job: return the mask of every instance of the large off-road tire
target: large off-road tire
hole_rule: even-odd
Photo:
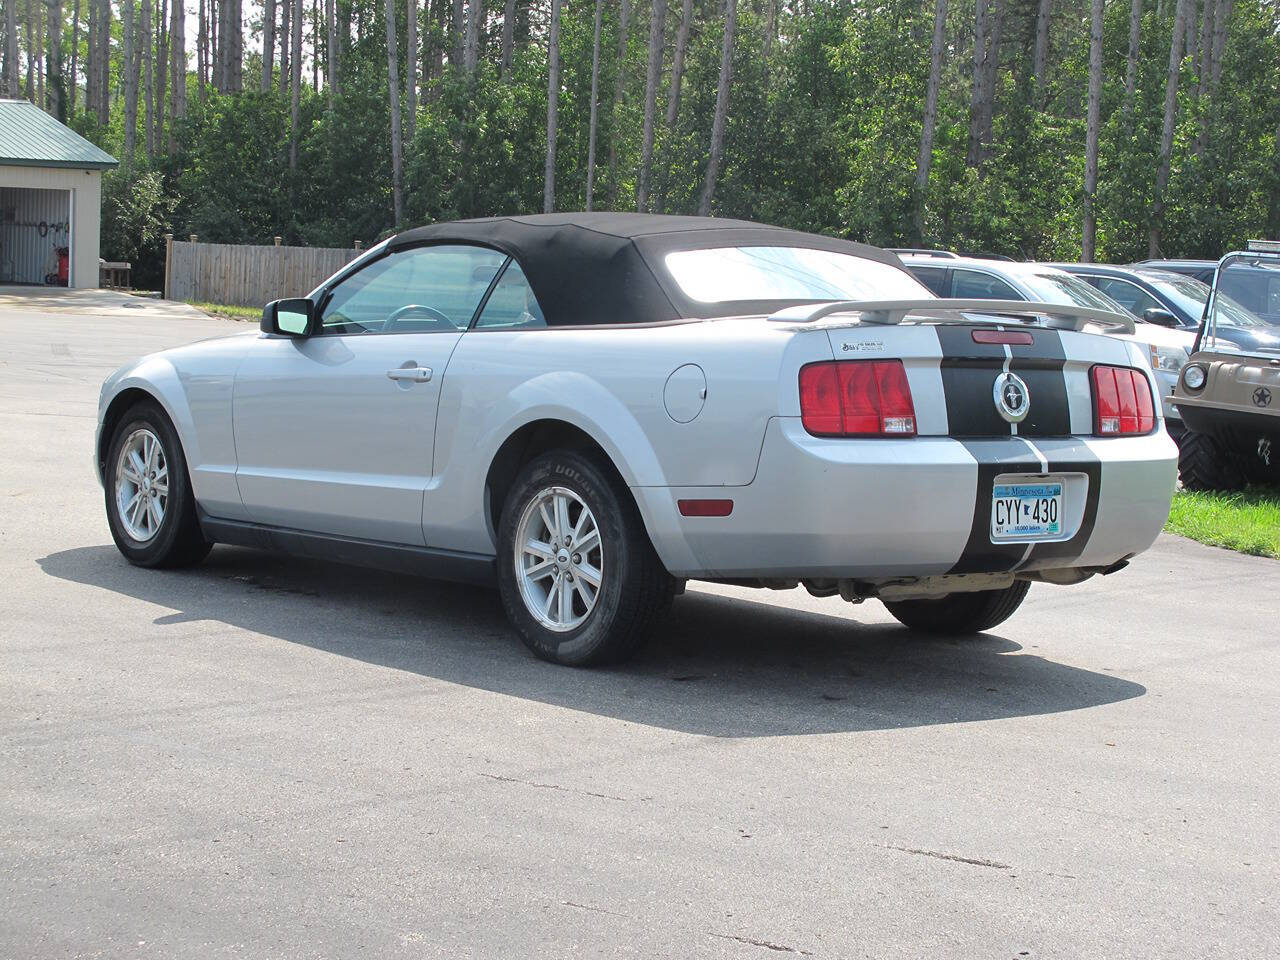
[[[658,559],[630,493],[610,468],[589,454],[565,450],[542,454],[523,468],[506,497],[499,524],[498,578],[503,607],[521,639],[537,657],[563,665],[592,666],[624,660],[638,649],[670,607],[676,583]]]
[[[121,553],[133,564],[145,567],[184,567],[200,562],[213,546],[202,536],[183,450],[175,429],[162,409],[155,402],[143,401],[132,406],[119,421],[109,441],[103,470],[106,510],[113,539]]]
[[[1030,581],[1021,580],[1004,589],[951,594],[937,600],[910,600],[884,603],[890,614],[911,630],[931,633],[957,635],[978,633],[993,628],[1008,619],[1022,603],[1030,587]]]
[[[1229,491],[1241,489],[1245,483],[1244,474],[1221,444],[1210,435],[1188,430],[1184,435],[1179,445],[1179,477],[1185,489],[1195,491]]]

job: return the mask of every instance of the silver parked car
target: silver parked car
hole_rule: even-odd
[[[805,585],[814,595],[880,600],[910,628],[961,633],[988,629],[1013,614],[1033,580],[1065,585],[1117,570],[1152,543],[1165,521],[1175,481],[1176,450],[1163,428],[1145,349],[1083,328],[1132,328],[1127,317],[1083,307],[1036,307],[1055,327],[1010,318],[1028,305],[988,299],[937,300],[888,253],[858,244],[738,221],[622,214],[565,214],[449,223],[411,230],[373,248],[306,297],[268,304],[259,332],[199,343],[143,358],[112,375],[101,390],[95,458],[113,538],[128,560],[147,567],[199,562],[216,541],[495,584],[515,629],[537,656],[578,666],[619,659],[635,649],[688,578],[770,587]]]

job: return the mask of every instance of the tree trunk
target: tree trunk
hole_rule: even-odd
[[[46,109],[45,90],[45,66],[43,53],[44,49],[44,18],[37,8],[33,15],[29,3],[28,10],[29,18],[34,16],[34,26],[35,32],[34,41],[29,44],[28,63],[34,62],[35,82],[35,103],[42,109]]]
[[[126,169],[132,168],[136,147],[136,139],[138,100],[138,79],[135,34],[135,21],[134,0],[122,0],[121,16],[123,23],[122,52],[122,67],[125,103],[124,164]]]
[[[936,0],[934,23],[930,55],[930,70],[927,87],[921,138],[915,181],[916,194],[915,217],[915,238],[917,242],[923,242],[923,217],[931,165],[942,64],[946,46],[945,34],[948,0]]]
[[[981,156],[981,113],[985,100],[987,41],[988,0],[976,0],[976,7],[974,37],[973,78],[970,111],[970,125],[966,163],[970,167],[978,166]]]
[[[651,16],[642,141],[642,155],[637,188],[637,211],[649,212],[649,196],[655,129],[656,102],[663,63],[667,6],[667,0],[653,0]]]
[[[480,29],[484,14],[482,0],[468,0],[464,61],[465,70],[469,75],[474,73],[478,64]]]
[[[994,0],[994,14],[989,19],[988,53],[986,59],[986,76],[984,86],[985,97],[982,105],[980,139],[980,164],[985,162],[989,155],[994,138],[993,133],[993,125],[995,102],[998,89],[998,76],[1003,22],[1007,8],[1007,0]]]
[[[169,44],[170,48],[170,108],[169,151],[173,152],[175,148],[174,129],[177,120],[185,116],[187,103],[187,65],[185,41],[185,7],[184,0],[172,0]]]
[[[1044,89],[1047,81],[1047,67],[1050,25],[1052,9],[1052,0],[1039,0],[1037,15],[1033,64],[1033,72],[1036,92],[1037,102],[1042,102]]]
[[[396,230],[400,230],[403,220],[403,171],[400,96],[397,57],[396,21],[394,0],[386,0],[385,9],[389,100],[390,107],[392,163],[393,203],[394,225]]]
[[[143,125],[145,150],[148,158],[154,157],[155,147],[154,106],[154,53],[152,31],[151,0],[140,0],[141,7],[140,24],[139,52],[142,62],[143,96]]]
[[[69,93],[69,112],[73,115],[75,114],[78,89],[80,25],[80,0],[73,0],[72,35]],[[12,2],[6,2],[6,7],[12,7]]]
[[[261,92],[268,92],[273,88],[276,33],[276,0],[264,0],[263,19],[262,63],[260,86]],[[176,4],[182,0],[175,0]]]
[[[560,52],[561,0],[552,0],[551,20],[548,44],[548,74],[547,146],[544,179],[544,213],[554,212],[555,200],[556,146],[558,115],[558,97],[560,82]]]
[[[20,95],[20,79],[17,18],[16,13],[17,0],[5,0],[5,26],[6,30],[5,41],[5,76],[8,96],[16,98]]]
[[[319,0],[312,0],[312,69],[313,75],[312,79],[313,93],[319,93],[320,85],[319,63],[320,41],[320,21]]]
[[[1214,0],[1205,0],[1200,23],[1200,29],[1196,37],[1196,43],[1193,55],[1193,71],[1200,77],[1196,93],[1197,97],[1204,97],[1207,91],[1209,68],[1211,60],[1212,43],[1216,8]]]
[[[1129,40],[1125,79],[1125,89],[1123,109],[1126,116],[1131,116],[1134,106],[1140,38],[1140,31],[1143,0],[1131,0],[1129,24]]]
[[[1165,97],[1163,123],[1155,195],[1152,207],[1152,221],[1150,226],[1148,255],[1151,260],[1161,258],[1160,243],[1165,207],[1165,194],[1170,176],[1172,147],[1176,117],[1177,96],[1186,22],[1185,10],[1188,0],[1177,0],[1173,33],[1171,43]]]
[[[99,95],[97,106],[99,123],[104,126],[109,122],[111,99],[110,68],[110,43],[112,12],[110,0],[100,0],[98,24],[98,41],[99,45],[98,62],[98,87]]]
[[[243,92],[243,29],[242,0],[222,0],[230,6],[229,29],[224,39],[224,44],[227,50],[228,75],[227,80],[229,91],[235,93]]]
[[[618,68],[610,114],[610,145],[608,167],[608,186],[607,203],[610,209],[616,208],[618,189],[618,153],[617,148],[619,137],[617,118],[617,112],[625,90],[626,72],[627,36],[630,13],[630,0],[621,0],[619,19]]]
[[[208,0],[209,8],[209,26],[211,83],[213,88],[219,92],[225,92],[222,44],[225,22],[225,5],[228,0]]]
[[[65,122],[67,118],[66,97],[66,80],[64,75],[62,43],[63,11],[62,0],[46,0],[47,23],[46,32],[47,53],[46,58],[46,70],[48,101],[46,107],[49,113],[61,122]]]
[[[1103,0],[1091,0],[1089,79],[1088,84],[1086,153],[1084,193],[1084,209],[1081,260],[1086,263],[1094,262],[1096,249],[1096,219],[1095,204],[1098,176],[1098,146],[1100,127],[1100,109],[1103,78],[1102,71],[1103,20],[1104,16]]]
[[[667,206],[667,195],[669,184],[671,163],[682,91],[682,81],[692,19],[692,0],[683,0],[680,26],[678,30],[672,68],[672,74],[669,88],[666,115],[666,125],[667,135],[664,143],[662,173],[659,184],[657,208],[665,213]]]
[[[157,0],[156,17],[155,24],[157,39],[155,59],[156,81],[156,121],[155,140],[156,148],[158,151],[165,132],[165,113],[169,56],[168,10],[168,0]],[[182,0],[174,0],[175,4],[181,6]]]
[[[461,69],[464,63],[466,22],[465,9],[465,0],[453,0],[450,32],[453,40],[450,58],[450,66],[456,70]]]
[[[512,68],[515,12],[515,0],[505,0],[503,26],[501,42],[501,76],[508,77]],[[599,2],[597,2],[597,22],[599,22],[600,12]],[[598,46],[598,30],[597,32],[597,48]]]
[[[406,142],[412,146],[416,132],[416,124],[418,71],[417,6],[416,0],[407,0],[406,35],[406,77],[405,84],[406,106]]]
[[[765,33],[762,50],[763,59],[768,60],[771,55],[773,45],[776,39],[777,27],[778,0],[768,0],[767,9]]]
[[[293,172],[297,167],[297,156],[300,131],[300,113],[302,53],[303,0],[289,0],[292,6],[291,13],[290,94],[290,136],[289,169]],[[386,0],[390,5],[394,0]]]
[[[592,211],[595,167],[595,154],[598,112],[598,92],[599,66],[603,0],[596,0],[595,4],[589,124],[587,171],[585,201],[585,210]],[[504,23],[504,50],[507,43],[509,20]],[[508,9],[513,8],[515,0],[508,0]]]
[[[1215,15],[1215,19],[1209,70],[1210,78],[1208,93],[1211,97],[1215,96],[1220,81],[1223,55],[1228,35],[1231,15],[1233,8],[1233,0],[1218,0],[1218,8]]]
[[[208,21],[207,0],[199,0],[198,9],[197,60],[197,78],[198,98],[202,103],[206,98],[206,92],[208,61]]]
[[[710,215],[722,154],[732,70],[733,45],[737,19],[737,0],[726,0],[726,20],[722,48],[722,54],[707,168],[703,187],[698,206],[698,215],[703,216]]]
[[[280,61],[279,90],[282,96],[290,91],[292,73],[290,63],[290,49],[292,41],[292,35],[291,18],[295,0],[278,0],[280,7]]]
[[[327,39],[326,50],[326,83],[330,110],[333,110],[338,92],[338,70],[341,53],[341,48],[339,44],[336,19],[336,0],[325,0],[326,4],[325,14]],[[416,26],[416,12],[414,18]]]
[[[98,0],[88,0],[88,22],[85,64],[85,94],[84,103],[86,113],[96,117],[98,90],[97,43],[98,17]],[[5,75],[8,80],[8,96],[17,98],[18,94],[14,81],[17,76],[11,76],[10,72],[14,67],[6,45]],[[13,0],[5,2],[6,19],[17,4]],[[14,37],[14,27],[9,27],[6,37],[15,40],[14,55],[16,57],[16,37]]]

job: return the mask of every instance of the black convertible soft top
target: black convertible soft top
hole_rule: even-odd
[[[405,231],[389,240],[390,251],[423,244],[466,243],[490,246],[515,258],[521,265],[550,326],[622,324],[766,313],[803,301],[784,300],[702,303],[687,299],[662,267],[662,258],[670,251],[742,245],[794,246],[830,250],[902,268],[896,255],[864,244],[740,220],[630,213],[596,212],[500,217],[440,223]]]

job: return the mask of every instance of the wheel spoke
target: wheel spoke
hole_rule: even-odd
[[[549,537],[554,539],[558,539],[560,535],[559,529],[547,508],[546,502],[539,503],[539,509],[540,515]]]
[[[146,502],[146,497],[138,496],[133,504],[130,514],[130,524],[137,527],[141,518],[144,506]]]
[[[555,562],[546,558],[522,570],[524,574],[529,580],[540,580],[553,575],[555,571]]]
[[[555,518],[557,525],[557,537],[563,537],[569,535],[571,528],[569,520],[569,505],[568,498],[563,495],[556,495],[554,499]]]
[[[168,490],[167,483],[157,481],[152,483],[152,489],[162,496],[167,496]]]
[[[157,499],[151,498],[148,502],[148,512],[151,521],[150,525],[152,530],[158,529],[161,523],[163,515],[161,507]]]
[[[147,470],[147,466],[137,450],[134,449],[129,451],[129,461],[132,463],[135,473],[140,477],[146,474]]]
[[[555,557],[555,553],[547,542],[531,539],[526,542],[525,549],[525,554],[531,554],[543,560],[553,561]]]
[[[584,556],[592,550],[598,547],[600,543],[600,539],[599,530],[594,528],[582,540],[578,540],[575,536],[574,547],[574,552]]]
[[[575,578],[574,584],[575,590],[582,599],[586,610],[591,611],[595,600],[595,592],[588,587],[587,582],[580,576]]]
[[[599,588],[601,581],[601,574],[600,570],[584,562],[584,563],[574,565],[575,574],[597,589]]]
[[[561,624],[567,624],[573,619],[572,604],[572,591],[566,588],[566,582],[562,579],[559,584],[559,620]]]
[[[167,481],[167,464],[161,462],[157,469],[153,483],[159,483],[157,482]]]
[[[557,579],[548,590],[543,607],[543,615],[549,618],[552,606],[556,599],[562,583]]]

